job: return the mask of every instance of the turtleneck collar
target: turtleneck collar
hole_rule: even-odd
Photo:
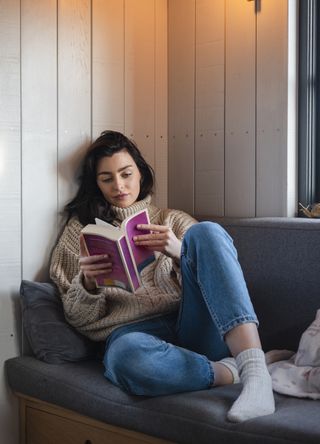
[[[126,208],[122,208],[115,206],[111,205],[112,210],[115,215],[115,219],[121,222],[126,218],[134,214],[139,211],[149,207],[151,203],[151,197],[149,194],[146,198],[139,201],[134,202],[132,205]]]

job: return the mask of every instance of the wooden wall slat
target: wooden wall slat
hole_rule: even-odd
[[[58,205],[59,211],[74,194],[77,188],[74,178],[80,162],[91,140],[91,17],[91,0],[59,0],[58,5]]]
[[[23,254],[23,278],[31,280],[44,280],[48,277],[47,270],[51,246],[57,237],[57,181],[56,176],[57,162],[57,0],[23,0],[21,15],[21,34],[22,48],[21,55],[22,77],[22,180]]]
[[[195,0],[171,0],[168,4],[168,33],[169,41],[168,52],[169,74],[169,84],[168,88],[169,106],[168,114],[169,118],[168,160],[169,164],[169,207],[181,209],[191,214],[194,214],[194,161],[195,115],[194,111],[195,91]]]
[[[287,160],[286,168],[287,172],[286,191],[286,208],[285,215],[288,217],[294,217],[298,215],[298,154],[297,156],[298,146],[298,90],[297,86],[298,76],[298,50],[297,52],[299,33],[298,28],[299,0],[291,0],[287,5],[288,14],[287,17],[287,27],[288,33],[286,37],[288,41],[286,58],[288,62],[287,83],[286,85],[288,97],[287,108],[285,111],[287,119],[286,124],[287,128],[287,138],[286,142]]]
[[[197,0],[196,5],[196,60],[195,73],[196,79],[195,110],[196,116],[195,153],[195,214],[223,216],[224,212],[224,93],[225,89],[224,78],[224,61],[225,5],[224,0],[217,0],[213,2],[209,0]]]
[[[124,0],[92,0],[92,113],[93,139],[99,136],[102,131],[109,129],[124,132],[124,38],[125,34],[124,25]]]
[[[141,150],[148,163],[153,167],[155,166],[155,123],[154,119],[155,109],[155,0],[125,0],[125,132],[127,136],[133,139]]]
[[[255,60],[256,56],[255,39],[255,2],[245,2],[241,0],[226,0],[226,87],[225,110],[225,216],[250,217],[255,217],[255,193],[256,181],[255,171],[256,167],[255,146]]]
[[[15,315],[11,298],[18,292],[21,276],[21,182],[20,173],[21,163],[20,140],[21,135],[20,126],[20,1],[0,0],[0,7],[0,92],[1,96],[0,105],[0,281],[1,285],[0,298],[0,333],[5,334],[9,332],[13,334],[15,330]]]
[[[18,403],[8,389],[6,376],[4,372],[4,364],[5,360],[17,355],[21,346],[19,322],[19,304],[18,295],[21,276],[21,179],[20,175],[21,161],[20,140],[21,136],[20,123],[20,0],[0,0],[0,141],[0,369],[0,419],[1,441],[10,444],[16,444],[19,438],[18,431]]]
[[[257,216],[286,216],[287,188],[286,182],[287,178],[287,118],[286,111],[287,107],[288,41],[288,9],[287,2],[274,0],[270,0],[261,2],[261,9],[257,16],[257,143]]]
[[[20,225],[21,221],[20,208],[21,186],[19,170],[21,165],[20,146],[20,45],[20,8],[19,1],[1,0],[0,5],[0,60],[1,64],[0,79],[0,90],[1,94],[0,109],[0,234],[0,268],[1,286],[6,289],[11,287],[13,282],[20,277],[21,270]],[[7,314],[0,324],[0,328],[7,327],[4,324],[8,318]]]
[[[167,92],[168,84],[168,79],[167,46],[168,42],[167,35],[167,0],[155,0],[155,91],[155,112],[154,116],[155,124],[155,160],[156,184],[155,205],[165,209],[168,205],[168,113],[168,96]]]

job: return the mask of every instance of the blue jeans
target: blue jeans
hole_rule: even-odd
[[[224,341],[225,334],[236,326],[250,322],[258,323],[237,257],[237,253],[231,238],[221,226],[211,222],[202,222],[192,226],[187,232],[182,243],[181,260],[182,288],[182,298],[179,312],[123,326],[114,330],[107,340],[104,361],[106,378],[127,392],[138,395],[155,396],[210,388],[214,381],[214,373],[210,361],[215,361],[230,355],[229,349]]]

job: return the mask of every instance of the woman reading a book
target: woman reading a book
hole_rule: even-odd
[[[134,143],[122,134],[114,131],[105,131],[90,147],[84,159],[78,192],[66,207],[67,223],[52,256],[50,272],[61,293],[66,319],[80,332],[95,341],[106,341],[104,360],[106,378],[127,392],[138,395],[154,396],[205,389],[215,386],[241,381],[243,385],[242,392],[228,413],[228,420],[235,422],[274,413],[274,402],[271,380],[266,365],[257,329],[257,320],[231,238],[217,223],[197,221],[182,211],[156,208],[150,201],[154,183],[153,172]],[[125,218],[143,209],[148,209],[150,224],[138,226],[142,234],[135,236],[135,244],[154,251],[156,259],[141,272],[142,285],[134,293],[112,286],[97,288],[96,277],[110,273],[113,267],[111,254],[88,256],[81,230],[97,217],[119,227]]]

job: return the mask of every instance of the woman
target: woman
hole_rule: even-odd
[[[59,286],[67,320],[84,335],[96,341],[106,340],[104,360],[106,378],[129,393],[151,396],[205,389],[216,386],[241,381],[243,385],[242,392],[228,413],[228,420],[236,422],[273,413],[275,408],[271,382],[257,330],[258,322],[251,303],[232,239],[219,225],[209,222],[198,223],[183,211],[158,209],[150,203],[153,186],[153,172],[133,142],[120,133],[106,130],[90,147],[84,160],[79,190],[74,199],[66,206],[67,224],[53,253],[51,265],[51,278]],[[124,218],[144,208],[148,209],[151,225],[142,225],[137,228],[151,233],[136,236],[135,242],[154,251],[157,260],[144,269],[141,276],[143,285],[133,294],[117,287],[96,288],[95,279],[99,274],[108,274],[112,268],[112,260],[108,255],[87,257],[80,229],[98,217],[119,226]]]

